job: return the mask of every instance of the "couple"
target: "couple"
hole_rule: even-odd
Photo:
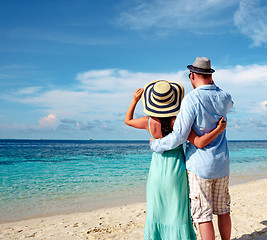
[[[215,236],[212,221],[212,214],[218,215],[218,225],[222,239],[230,239],[231,230],[230,207],[230,198],[228,189],[229,177],[229,157],[225,132],[225,125],[224,118],[233,105],[230,95],[224,92],[215,85],[212,79],[213,70],[210,65],[210,59],[199,56],[192,65],[187,66],[190,71],[189,78],[194,89],[183,100],[184,91],[182,85],[176,82],[169,82],[161,80],[148,83],[143,89],[138,89],[134,92],[132,101],[125,116],[125,123],[133,127],[147,130],[152,137],[151,148],[154,152],[152,158],[147,185],[147,206],[145,232],[144,239],[164,239],[168,240],[185,239],[196,239],[191,219],[199,224],[201,238],[214,240]],[[134,109],[142,96],[144,112],[149,115],[138,119],[133,119]],[[182,145],[188,139],[185,157]],[[189,190],[190,204],[189,208],[188,189]],[[191,217],[189,212],[191,207]]]

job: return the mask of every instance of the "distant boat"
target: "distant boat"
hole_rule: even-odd
[[[94,139],[89,139],[91,141]]]

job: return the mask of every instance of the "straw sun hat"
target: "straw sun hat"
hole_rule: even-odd
[[[157,117],[169,117],[176,116],[180,109],[181,102],[184,96],[184,88],[180,83],[176,82],[172,82],[164,80],[156,80],[149,83],[145,85],[144,90],[142,97],[144,111],[147,115]]]

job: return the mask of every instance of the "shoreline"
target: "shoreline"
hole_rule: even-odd
[[[144,203],[146,202],[145,189],[143,190],[138,189],[140,190],[135,192],[130,191],[127,193],[124,192],[124,196],[117,196],[113,195],[105,199],[101,199],[101,202],[97,201],[97,199],[94,199],[94,203],[87,203],[84,201],[81,202],[79,207],[71,207],[58,210],[57,209],[53,210],[45,210],[40,213],[35,211],[28,215],[18,214],[7,219],[0,219],[0,224],[24,221],[37,219],[42,218],[52,217],[64,215],[78,214],[80,213],[97,211],[98,210],[135,204]],[[229,186],[231,187],[237,185],[248,183],[256,180],[267,179],[267,171],[262,170],[260,171],[256,171],[249,175],[246,173],[236,173],[230,174],[230,181]]]
[[[145,201],[138,203],[128,204],[115,207],[98,209],[90,212],[76,213],[46,217],[32,219],[0,224],[0,239],[21,239],[25,238],[40,239],[118,239],[132,239],[134,240],[143,239],[143,233],[145,222]],[[231,239],[240,239],[244,240],[253,239],[260,240],[267,239],[267,223],[264,214],[267,210],[266,200],[267,194],[267,178],[255,180],[249,182],[230,186],[230,192],[232,200],[231,206],[232,226],[232,235]],[[217,227],[215,225],[216,239],[219,239]]]
[[[254,170],[250,172],[250,174],[246,173],[248,172],[241,173],[243,172],[230,173],[229,187],[230,186],[232,186],[247,183],[255,180],[259,180],[267,178],[267,170]]]

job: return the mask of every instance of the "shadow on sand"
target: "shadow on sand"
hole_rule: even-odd
[[[263,228],[264,229],[257,231],[252,232],[254,233],[246,234],[243,235],[239,238],[235,238],[232,240],[251,240],[249,239],[258,240],[266,240],[267,238],[267,227]],[[262,224],[266,226],[267,226],[267,220],[260,222]]]

